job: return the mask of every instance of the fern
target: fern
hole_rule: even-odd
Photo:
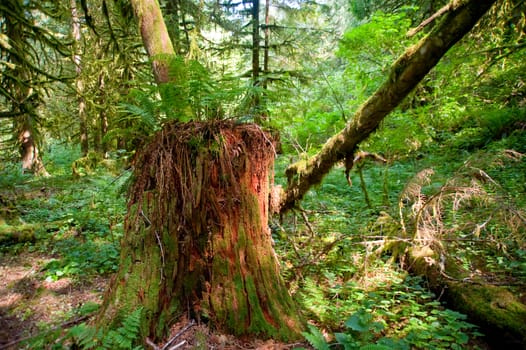
[[[106,349],[110,350],[127,349],[131,349],[138,350],[143,348],[140,346],[133,348],[133,345],[139,337],[142,311],[142,308],[139,308],[124,319],[120,327],[107,331],[88,326],[84,323],[70,329],[66,338],[71,338],[80,349]]]
[[[328,344],[320,330],[315,327],[311,325],[308,325],[309,331],[310,332],[304,332],[302,333],[306,340],[317,350],[329,350],[329,344]]]
[[[139,308],[125,318],[122,323],[122,326],[114,330],[109,331],[104,341],[104,347],[108,349],[131,349],[134,342],[137,338],[139,334],[141,321],[142,308]]]
[[[392,348],[384,345],[376,344],[366,344],[368,345],[364,345],[359,348],[361,350],[392,350]]]
[[[94,349],[99,345],[99,341],[102,337],[102,331],[98,330],[94,327],[90,327],[83,323],[70,329],[67,338],[72,338],[78,346],[82,349]]]

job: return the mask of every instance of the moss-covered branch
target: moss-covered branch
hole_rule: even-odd
[[[318,153],[306,161],[291,165],[287,170],[289,183],[282,199],[280,211],[284,212],[293,207],[297,201],[301,200],[310,187],[319,183],[330,170],[336,162],[352,155],[357,145],[369,136],[378,126],[385,116],[393,110],[426,75],[438,62],[451,47],[470,31],[477,22],[493,4],[495,0],[466,0],[462,1],[454,0],[450,2],[450,10],[445,16],[442,21],[433,31],[414,46],[410,48],[393,64],[389,78],[361,107],[343,130],[329,139]]]

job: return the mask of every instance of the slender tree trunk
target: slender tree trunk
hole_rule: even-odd
[[[259,58],[260,50],[259,21],[259,9],[260,5],[259,0],[252,0],[252,8],[251,12],[252,20],[252,82],[255,87],[259,84],[260,62]]]
[[[108,131],[108,117],[107,110],[104,108],[99,109],[99,110],[97,122],[98,120],[98,124],[93,127],[96,131],[94,139],[94,146],[95,150],[105,156],[108,150],[107,143],[103,140]],[[106,102],[105,79],[105,73],[100,73],[98,79],[98,84],[97,101],[100,106],[105,106]]]
[[[267,75],[269,71],[269,55],[270,35],[270,31],[269,27],[270,23],[270,0],[266,0],[265,7],[265,19],[264,42],[264,74]],[[268,84],[268,80],[266,75],[262,83],[262,87],[267,90]]]
[[[135,181],[131,189],[119,270],[110,285],[98,322],[103,325],[114,324],[120,317],[140,307],[143,311],[141,334],[156,340],[161,339],[175,320],[182,315],[208,322],[210,327],[239,336],[246,335],[285,340],[298,338],[303,327],[297,310],[279,273],[279,266],[273,251],[268,223],[271,174],[274,152],[268,135],[255,125],[236,125],[229,123],[214,122],[206,123],[168,124],[139,155],[135,163]]]
[[[148,54],[153,60],[153,71],[157,83],[164,83],[170,81],[168,62],[171,57],[175,56],[175,52],[166,27],[159,4],[157,0],[131,0],[131,2],[138,20],[142,39]]]
[[[318,153],[307,160],[292,164],[287,170],[288,186],[282,198],[280,211],[283,212],[293,208],[296,202],[302,199],[306,192],[314,185],[320,183],[324,176],[328,173],[335,163],[345,158],[352,159],[357,145],[365,139],[375,130],[383,119],[398,105],[438,62],[445,53],[457,42],[468,33],[496,0],[453,0],[450,4],[450,8],[442,20],[430,34],[425,37],[417,44],[409,49],[393,64],[389,78],[360,108],[343,130],[329,139]]]
[[[40,101],[39,94],[31,87],[32,75],[31,70],[24,59],[25,52],[24,48],[28,45],[25,36],[25,29],[16,16],[10,17],[9,16],[4,19],[7,36],[18,55],[12,55],[11,60],[15,68],[9,75],[13,77],[5,80],[3,88],[6,88],[11,92],[9,102],[11,110],[16,117],[13,124],[15,134],[20,146],[20,152],[23,172],[28,171],[38,175],[48,176],[49,175],[44,166],[39,151],[38,128],[38,113],[37,108]],[[17,15],[23,18],[23,7],[19,1],[15,1],[11,4],[14,11],[20,11]]]
[[[78,110],[81,152],[83,156],[86,156],[89,150],[88,130],[88,126],[86,108],[86,104],[84,96],[84,85],[82,76],[81,57],[79,51],[82,44],[81,39],[82,41],[80,20],[77,13],[76,0],[71,0],[70,3],[72,19],[72,31],[74,42],[73,59],[74,65],[75,63],[76,77],[75,83],[78,102]]]
[[[260,75],[260,22],[259,18],[260,0],[252,0],[251,18],[252,26],[252,86],[257,87],[261,86]],[[260,125],[265,116],[261,112],[261,97],[259,92],[256,88],[251,95],[251,107],[255,122]]]

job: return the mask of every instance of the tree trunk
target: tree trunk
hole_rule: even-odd
[[[444,271],[436,264],[432,264],[428,262],[441,260],[437,253],[427,247],[412,247],[407,254],[410,270],[417,275],[424,276],[432,289],[443,295],[449,306],[468,315],[470,321],[478,325],[486,336],[486,340],[496,348],[517,349],[524,349],[526,342],[526,306],[521,299],[521,294],[512,292],[508,286],[500,285],[494,285],[480,278],[473,279],[473,275],[463,271],[453,259],[447,258],[444,263]]]
[[[244,335],[285,340],[298,338],[303,327],[297,310],[279,273],[279,266],[273,250],[268,223],[269,190],[272,179],[270,172],[274,156],[273,147],[268,135],[255,125],[209,122],[211,123],[168,124],[138,156],[135,162],[134,183],[131,187],[119,270],[110,285],[98,321],[99,326],[118,322],[119,316],[128,314],[139,307],[143,308],[141,334],[158,340],[165,336],[171,324],[182,315],[208,322],[210,327],[239,336]]]
[[[266,116],[262,113],[261,102],[261,94],[256,87],[261,87],[260,66],[260,22],[259,18],[260,2],[259,0],[252,0],[251,18],[252,30],[252,86],[256,88],[252,92],[250,104],[251,111],[254,116],[254,121],[260,125],[264,120]]]
[[[266,0],[265,5],[265,19],[264,42],[264,61],[263,66],[264,74],[267,75],[269,74],[269,57],[270,35],[270,28],[269,30],[270,22],[270,0]],[[269,77],[265,76],[262,82],[262,86],[265,91],[268,87],[268,78]]]
[[[328,140],[317,154],[307,160],[293,164],[287,169],[288,185],[281,202],[280,212],[284,212],[294,207],[295,203],[300,200],[311,187],[321,182],[322,178],[328,173],[335,163],[345,158],[352,159],[357,145],[369,136],[378,126],[385,116],[391,112],[410,92],[438,62],[445,53],[458,41],[471,30],[477,22],[492,5],[496,0],[453,0],[447,13],[440,24],[417,44],[409,49],[393,64],[389,78],[361,107],[344,129]]]
[[[22,162],[22,169],[25,173],[27,171],[33,173],[37,175],[49,176],[49,174],[46,170],[39,154],[38,146],[35,141],[31,133],[28,129],[24,129],[19,136],[20,150]]]
[[[165,83],[170,81],[168,61],[172,57],[176,55],[166,27],[159,4],[157,0],[132,0],[131,2],[138,20],[142,39],[145,47],[149,56],[152,60],[154,75],[157,83]]]
[[[79,130],[81,151],[83,156],[86,156],[89,150],[87,113],[86,110],[86,104],[84,96],[84,83],[81,75],[82,71],[81,62],[81,56],[79,52],[82,37],[81,34],[81,29],[80,20],[77,13],[76,0],[71,0],[70,2],[72,21],[72,33],[74,41],[73,56],[73,62],[75,66],[76,75],[75,84],[78,102]]]
[[[94,140],[94,147],[96,151],[100,153],[106,158],[108,150],[108,144],[105,138],[107,134],[109,125],[108,118],[108,113],[106,108],[100,108],[98,112],[98,119],[94,126],[95,131]],[[98,91],[96,99],[99,106],[106,106],[107,101],[105,81],[106,72],[100,72],[98,78]]]
[[[259,6],[260,8],[259,0],[252,0],[252,7],[251,11],[252,21],[252,82],[254,86],[259,85],[259,79],[260,63],[259,58],[260,46],[259,23]]]
[[[10,56],[10,61],[14,67],[7,77],[2,83],[2,88],[9,90],[9,98],[4,102],[10,107],[11,111],[15,117],[13,128],[20,147],[20,151],[22,166],[22,170],[32,172],[36,175],[48,176],[49,175],[45,168],[39,153],[38,127],[38,107],[41,102],[38,92],[32,87],[33,73],[25,56],[27,53],[28,42],[26,36],[26,31],[23,23],[18,18],[24,18],[23,8],[20,2],[16,1],[10,4],[14,14],[3,19],[6,34],[10,41],[12,46],[16,48],[16,54]]]

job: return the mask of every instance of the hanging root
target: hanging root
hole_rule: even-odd
[[[166,227],[174,209],[185,214],[180,216],[182,222],[172,223],[179,227],[196,228],[196,218],[192,215],[198,207],[206,207],[209,218],[217,217],[228,207],[227,202],[236,200],[239,190],[239,177],[244,174],[243,168],[248,165],[262,168],[272,160],[274,146],[266,133],[256,124],[236,124],[226,121],[211,122],[173,123],[167,125],[156,135],[155,140],[134,159],[135,174],[129,197],[129,206],[136,204],[140,207],[135,213],[140,213],[144,200],[155,200],[157,211],[149,215],[149,224],[155,227]],[[143,198],[145,193],[155,190],[155,198]],[[141,218],[137,216],[128,219],[136,223]],[[209,223],[201,222],[206,227]],[[214,191],[206,190],[214,187]]]

